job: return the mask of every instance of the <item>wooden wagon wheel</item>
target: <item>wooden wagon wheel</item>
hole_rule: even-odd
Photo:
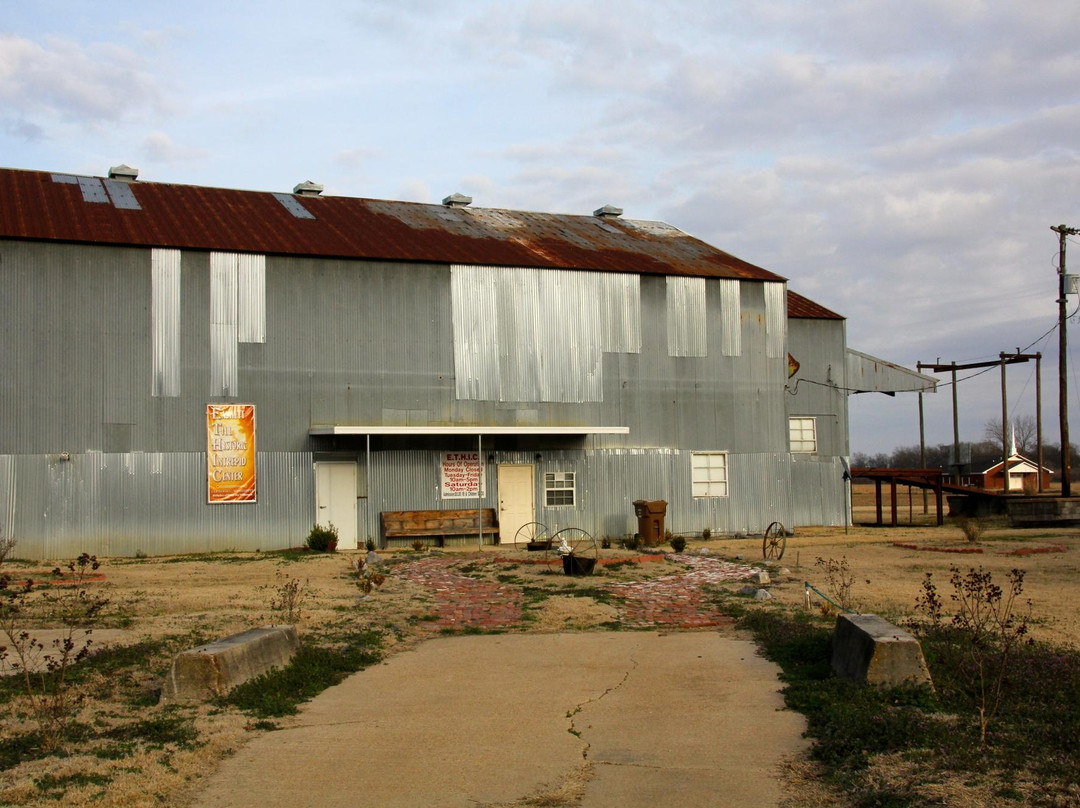
[[[786,546],[786,531],[781,523],[774,521],[767,528],[764,534],[763,541],[763,557],[767,560],[780,560],[784,553]]]

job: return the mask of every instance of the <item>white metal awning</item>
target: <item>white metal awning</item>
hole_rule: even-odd
[[[486,435],[553,435],[629,434],[629,427],[621,426],[503,426],[485,425],[463,426],[440,426],[436,425],[416,426],[384,426],[324,425],[309,428],[309,435],[316,436],[383,435],[463,435],[467,436]]]

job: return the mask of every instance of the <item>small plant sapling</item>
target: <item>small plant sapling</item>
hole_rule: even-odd
[[[286,624],[296,624],[302,620],[302,609],[310,593],[308,580],[303,582],[278,571],[277,575],[279,582],[270,601],[270,607],[272,611],[280,615]]]
[[[5,561],[12,552],[17,543],[14,537],[4,537],[2,529],[0,531],[0,566]]]
[[[831,558],[826,559],[819,557],[814,564],[824,572],[826,588],[839,607],[847,612],[855,611],[856,605],[852,592],[855,582],[855,576],[848,564],[846,556],[842,556],[839,560]],[[865,583],[870,584],[869,579]]]
[[[670,535],[669,542],[675,553],[682,553],[686,546],[686,538],[679,536],[672,536]]]
[[[418,538],[411,543],[412,549],[416,552],[423,552],[427,546],[425,542]]]
[[[961,516],[957,522],[966,539],[970,543],[975,543],[979,541],[986,529],[986,521],[980,518],[976,517]]]
[[[57,579],[57,589],[42,591],[39,598],[33,598],[35,583],[31,580],[15,584],[8,575],[0,575],[0,633],[7,642],[0,649],[0,659],[21,677],[22,689],[38,727],[43,748],[50,753],[61,747],[85,694],[73,687],[68,678],[69,668],[90,654],[92,626],[109,602],[107,598],[90,592],[88,582],[101,565],[95,557],[85,553],[66,565],[68,577],[58,567],[52,572]],[[35,614],[60,622],[61,634],[47,644],[28,631],[27,624]]]
[[[993,581],[992,573],[981,568],[971,569],[964,575],[956,566],[950,568],[951,601],[955,606],[955,613],[947,619],[945,605],[938,592],[931,573],[927,573],[922,584],[922,595],[916,600],[916,608],[928,617],[930,631],[939,632],[948,631],[951,642],[945,645],[956,655],[955,666],[966,686],[977,711],[981,745],[986,747],[988,727],[996,716],[1007,693],[1006,673],[1010,659],[1028,631],[1026,615],[1017,615],[1017,603],[1023,591],[1024,571],[1014,568],[1007,575],[1008,586],[1004,588]]]

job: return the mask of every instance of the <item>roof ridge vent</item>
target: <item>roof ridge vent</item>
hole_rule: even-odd
[[[139,169],[131,167],[125,164],[121,164],[109,168],[108,175],[109,179],[117,180],[127,182],[133,182],[138,179]]]
[[[324,190],[324,186],[309,180],[294,186],[293,193],[294,195],[306,197],[316,197],[321,195]]]
[[[593,216],[603,219],[612,219],[620,217],[623,213],[623,209],[607,204],[593,212]]]
[[[447,207],[454,208],[459,208],[466,207],[472,203],[473,199],[472,197],[458,193],[454,193],[442,199],[442,204]]]

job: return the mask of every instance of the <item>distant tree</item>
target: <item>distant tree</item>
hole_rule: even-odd
[[[1035,450],[1037,441],[1037,421],[1035,417],[1030,415],[1018,415],[1011,420],[1017,453],[1028,454]],[[1000,448],[1002,439],[1002,423],[1000,417],[988,419],[984,427],[983,437],[986,442],[995,444]]]

